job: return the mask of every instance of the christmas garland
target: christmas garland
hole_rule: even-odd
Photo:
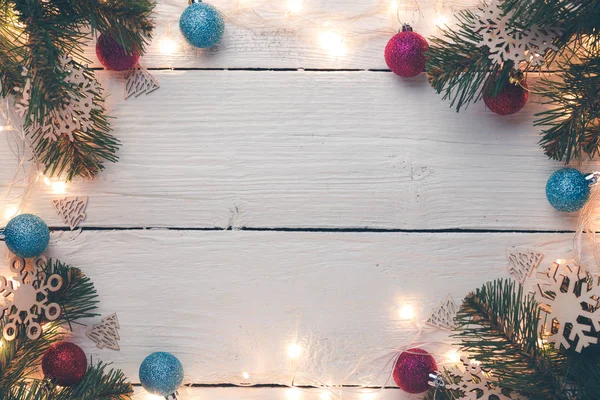
[[[119,141],[111,135],[110,122],[103,105],[104,97],[102,90],[95,79],[93,70],[79,60],[85,60],[83,49],[97,32],[101,32],[98,55],[110,66],[115,56],[121,61],[114,69],[124,66],[122,60],[135,61],[127,67],[132,67],[143,52],[152,32],[150,16],[155,4],[149,0],[70,0],[60,1],[0,0],[0,96],[16,95],[16,108],[23,118],[23,124],[36,158],[49,176],[57,175],[69,180],[77,176],[87,178],[93,177],[104,168],[104,162],[115,162]],[[102,57],[108,48],[111,53],[110,57]]]

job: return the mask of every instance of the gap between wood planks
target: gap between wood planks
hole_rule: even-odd
[[[503,233],[509,234],[516,233],[545,234],[560,233],[558,234],[575,233],[575,230],[550,230],[488,229],[471,229],[455,228],[433,229],[413,229],[359,228],[297,228],[275,227],[228,227],[224,228],[220,227],[117,227],[100,227],[89,226],[77,228],[83,231],[124,231],[147,230],[199,231],[227,231],[272,232],[304,232],[327,233],[474,233],[472,234]],[[49,227],[51,231],[71,231],[70,227]]]
[[[331,68],[280,68],[258,67],[250,67],[246,68],[242,67],[225,68],[209,67],[150,67],[145,70],[152,71],[233,71],[249,71],[260,72],[264,71],[279,72],[378,72],[391,73],[391,69],[363,69],[343,68],[339,69]],[[98,71],[104,71],[105,69],[101,67],[92,67],[91,70]],[[541,72],[544,74],[553,74],[559,71],[551,70]],[[529,71],[530,74],[541,74],[537,71]]]

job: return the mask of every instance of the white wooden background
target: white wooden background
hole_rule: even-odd
[[[92,358],[112,362],[137,383],[137,370],[144,357],[154,351],[168,351],[180,357],[186,372],[185,382],[190,384],[385,385],[388,376],[377,375],[393,352],[420,340],[444,364],[446,334],[430,329],[419,332],[419,325],[448,293],[457,300],[489,279],[506,276],[505,247],[528,246],[546,253],[545,263],[570,255],[576,217],[555,212],[544,199],[545,179],[561,165],[547,160],[537,145],[539,129],[532,126],[533,114],[540,109],[533,98],[520,114],[500,118],[478,104],[457,115],[429,86],[424,75],[404,80],[386,71],[382,48],[397,27],[391,1],[343,1],[305,0],[301,18],[286,14],[286,2],[213,0],[229,16],[224,41],[215,49],[200,52],[181,44],[177,21],[186,1],[160,0],[157,9],[157,37],[143,62],[161,82],[161,88],[151,95],[124,101],[122,74],[99,72],[98,77],[111,95],[107,105],[116,117],[115,134],[122,142],[119,164],[109,165],[96,181],[69,183],[68,194],[89,196],[88,216],[79,232],[54,231],[48,255],[82,268],[93,280],[100,294],[102,316],[117,311],[121,325],[121,352],[97,350],[79,330],[74,338]],[[321,400],[335,397],[367,399],[408,398],[397,390],[326,392],[302,389],[215,387],[182,390],[183,398]],[[50,205],[51,193],[40,183],[29,196],[26,211],[41,215],[54,229],[65,227]],[[318,32],[330,18],[345,36],[345,54],[335,58],[319,45]],[[431,22],[441,2],[420,1],[424,17],[418,25],[424,34],[436,31]],[[15,159],[5,144],[2,148],[2,178],[7,182]],[[175,54],[161,53],[161,40],[171,37],[179,44]],[[399,310],[406,304],[415,308],[416,321],[400,321]],[[287,347],[294,342],[304,350],[294,363],[287,357]],[[441,4],[443,11],[474,4],[474,0]],[[348,22],[349,18],[372,12],[369,16]],[[139,389],[139,399],[149,398]]]

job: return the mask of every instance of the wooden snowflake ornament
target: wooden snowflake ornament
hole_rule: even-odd
[[[86,75],[84,67],[74,63],[70,57],[60,57],[61,69],[67,74],[65,82],[78,86],[83,95],[79,97],[67,97],[61,109],[54,109],[44,120],[43,124],[35,123],[28,127],[28,131],[40,131],[43,137],[55,142],[61,135],[67,135],[70,141],[74,141],[75,131],[87,132],[93,125],[91,117],[93,112],[103,112],[103,106],[95,99],[94,94],[99,91],[99,84],[95,79],[91,79]],[[31,98],[30,94],[31,78],[28,78],[23,88],[14,89],[22,95],[16,106],[17,111],[22,117],[27,113]]]
[[[490,52],[489,57],[494,63],[501,64],[508,61],[513,61],[516,69],[522,61],[530,63],[534,66],[540,66],[545,62],[544,55],[549,50],[558,50],[551,42],[558,32],[546,32],[533,25],[531,30],[520,29],[512,22],[513,12],[504,13],[498,0],[492,0],[489,4],[480,9],[477,20],[473,28],[475,32],[480,34],[483,38],[476,44],[480,47],[487,46]]]
[[[542,253],[527,249],[521,249],[514,248],[510,249],[506,249],[506,254],[509,265],[508,266],[509,272],[519,283],[524,284],[526,280],[539,265],[543,257]]]
[[[431,315],[426,322],[426,324],[444,329],[450,329],[454,328],[456,315],[458,310],[458,306],[450,295],[448,295],[443,303],[441,302]]]
[[[157,80],[145,69],[138,64],[136,66],[129,70],[125,78],[126,79],[125,92],[125,100],[133,96],[138,97],[143,94],[148,94],[158,89],[160,86]]]
[[[120,338],[118,331],[120,328],[116,312],[107,317],[103,318],[101,322],[98,324],[93,325],[92,329],[86,332],[86,334],[94,343],[95,341],[97,347],[101,349],[106,348],[114,350],[121,350],[118,341]]]
[[[574,261],[558,260],[546,271],[538,274],[538,290],[540,306],[545,318],[545,324],[542,328],[542,333],[549,343],[554,343],[555,349],[560,349],[561,346],[568,350],[575,343],[575,351],[580,352],[591,344],[595,344],[599,341],[596,332],[600,332],[600,313],[599,309],[600,289],[597,279],[592,278],[589,272],[576,265]]]
[[[463,355],[461,358],[461,365],[448,370],[448,374],[451,378],[451,382],[445,385],[445,388],[453,392],[453,399],[464,400],[525,400],[525,398],[514,392],[510,393],[510,396],[504,394],[494,378],[477,363],[473,362]]]
[[[88,198],[87,196],[73,196],[69,197],[57,198],[52,199],[52,203],[64,222],[69,226],[71,230],[75,229],[79,224],[79,223],[85,219],[87,215],[85,212],[87,206]]]
[[[9,282],[5,277],[0,276],[0,295],[3,301],[0,305],[0,319],[8,314],[8,322],[5,326],[2,333],[5,340],[10,341],[14,340],[18,333],[18,329],[25,329],[28,337],[33,340],[39,338],[43,330],[39,322],[42,315],[49,321],[54,321],[60,316],[61,308],[57,303],[48,303],[48,293],[58,291],[62,284],[62,276],[54,274],[46,278],[39,268],[42,258],[28,266],[25,259],[14,256],[10,262],[10,269],[14,276]]]

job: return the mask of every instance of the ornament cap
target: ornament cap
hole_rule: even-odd
[[[435,371],[429,374],[430,381],[429,379],[428,383],[429,385],[436,388],[441,388],[445,387],[445,382],[441,375],[438,371]]]
[[[588,181],[589,186],[593,186],[599,183],[600,179],[600,171],[592,171],[585,176],[586,181]],[[1,235],[1,231],[0,233]]]
[[[404,23],[401,29],[401,32],[405,32],[407,31],[412,32],[413,30],[413,29],[409,24],[405,23],[405,25]]]
[[[200,3],[203,1],[201,0],[188,0],[188,5],[197,4],[195,3]]]

